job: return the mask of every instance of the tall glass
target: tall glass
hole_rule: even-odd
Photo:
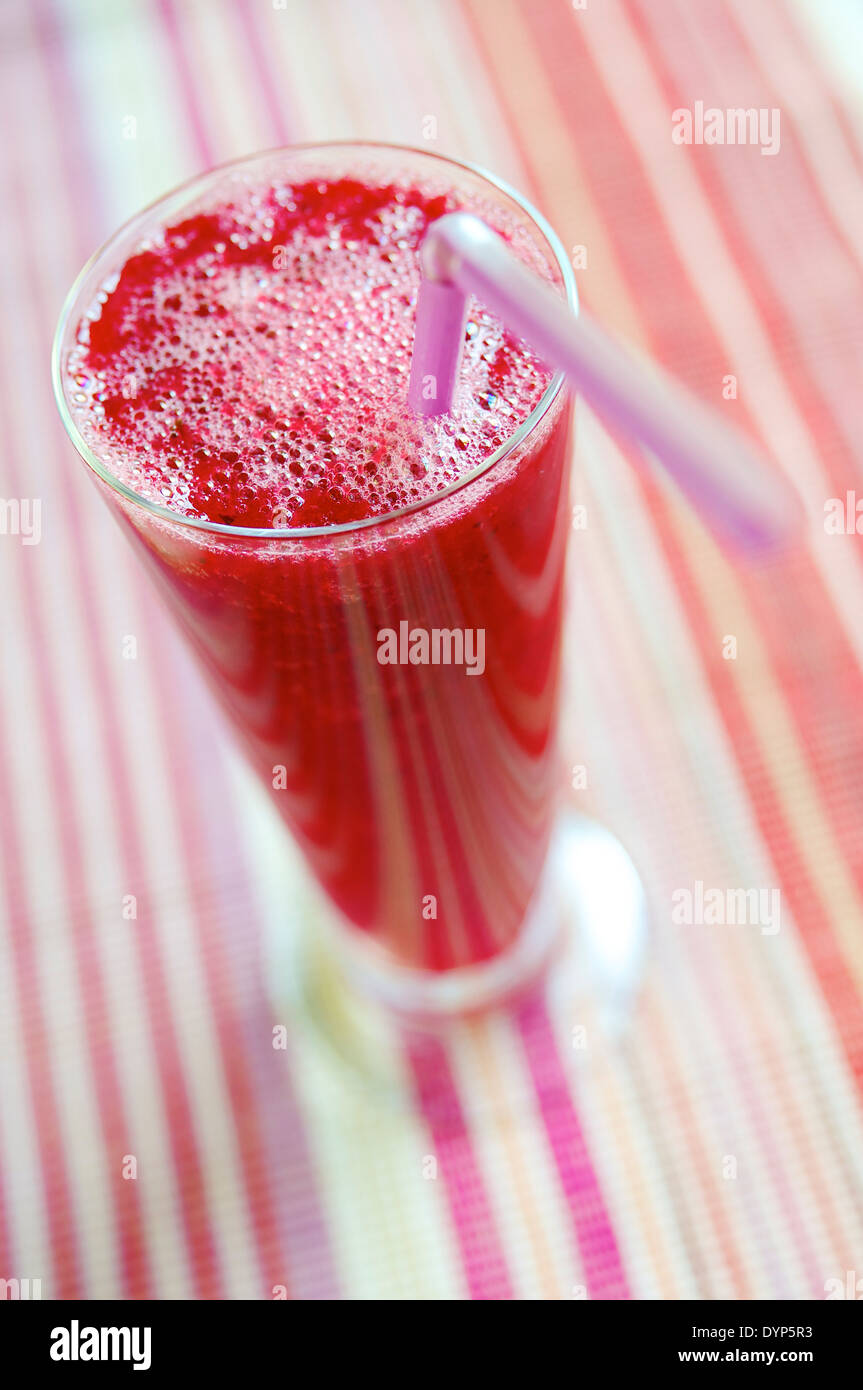
[[[89,447],[77,426],[65,366],[79,321],[101,287],[140,243],[231,177],[325,177],[329,169],[379,175],[387,163],[465,194],[479,191],[522,221],[560,292],[575,307],[574,280],[561,245],[544,220],[508,187],[473,167],[398,147],[340,144],[275,151],[215,170],[168,195],[124,226],[82,271],[63,309],[53,352],[56,398],[70,438],[158,584],[277,807],[338,912],[336,952],[363,986],[401,1010],[433,1014],[483,1006],[514,990],[533,972],[549,948],[555,917],[541,903],[540,888],[560,783],[556,746],[565,550],[567,541],[571,407],[562,379],[555,375],[530,417],[470,474],[422,502],[371,520],[318,528],[256,529],[182,517],[133,493]],[[373,431],[374,423],[358,419],[357,432]]]

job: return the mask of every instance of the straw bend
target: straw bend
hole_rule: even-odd
[[[801,530],[802,508],[796,493],[778,472],[769,466],[744,434],[654,365],[646,366],[585,315],[574,316],[554,289],[531,272],[484,222],[469,213],[451,213],[432,224],[421,249],[422,280],[417,308],[416,332],[408,402],[420,415],[437,415],[451,409],[458,380],[468,297],[473,293],[513,331],[527,341],[549,367],[560,369],[604,419],[652,452],[714,529],[751,549],[786,542]]]

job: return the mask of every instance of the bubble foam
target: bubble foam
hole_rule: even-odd
[[[518,428],[538,403],[551,379],[548,370],[479,303],[470,304],[459,393],[452,412],[432,420],[419,420],[406,404],[419,276],[418,249],[430,221],[460,206],[486,218],[536,271],[550,275],[522,223],[498,206],[413,185],[338,179],[231,189],[230,196],[151,236],[104,286],[79,325],[67,366],[69,402],[83,438],[119,479],[141,496],[182,516],[231,525],[266,528],[325,526],[377,517],[425,499],[472,471]]]

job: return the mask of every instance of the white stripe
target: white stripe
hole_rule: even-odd
[[[196,88],[205,111],[206,122],[218,162],[240,157],[271,146],[274,142],[251,62],[243,60],[249,52],[246,37],[234,5],[214,5],[208,0],[187,0],[186,4],[177,6],[177,20],[199,81]],[[266,1],[252,0],[250,22],[256,26],[260,12],[273,13]]]
[[[508,136],[508,117],[501,108],[484,56],[478,49],[459,0],[440,0],[434,8],[421,0],[414,0],[413,19],[421,39],[419,50],[430,69],[429,79],[443,113],[444,132],[452,131],[454,138],[444,140],[445,151],[457,158],[475,161],[524,191],[528,179],[517,148]]]

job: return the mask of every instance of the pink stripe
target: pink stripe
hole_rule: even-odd
[[[187,56],[182,34],[181,23],[178,17],[175,0],[156,0],[156,8],[175,68],[175,87],[177,96],[184,109],[186,118],[203,168],[209,168],[218,162],[196,93],[196,80],[194,70]]]
[[[57,1299],[78,1299],[85,1295],[79,1238],[54,1077],[50,1033],[42,998],[26,885],[21,866],[28,862],[12,799],[7,796],[0,814],[0,881],[4,886],[8,932],[12,953],[15,991],[19,1006],[30,1101],[35,1128],[48,1233],[53,1269],[45,1291]],[[8,435],[3,455],[4,474],[11,486],[3,486],[4,495],[21,495],[15,461]],[[8,747],[13,735],[5,706],[0,703],[0,745],[4,767],[9,763]],[[40,632],[39,615],[32,612],[30,585],[22,584],[27,611],[26,620],[31,632]],[[46,652],[45,639],[37,637],[33,644],[36,656]],[[48,1271],[21,1271],[21,1277],[44,1277]],[[0,369],[0,392],[5,393],[6,372]],[[25,564],[25,552],[16,555],[16,563]],[[5,336],[0,337],[0,352],[5,352]]]
[[[545,1004],[540,994],[536,992],[520,1007],[517,1020],[546,1132],[573,1222],[585,1272],[589,1298],[603,1300],[623,1300],[630,1296],[619,1250],[600,1185],[593,1167],[575,1110],[568,1079],[564,1070]]]
[[[278,71],[278,87],[270,59],[273,52],[272,48],[265,48],[261,35],[260,29],[265,13],[271,21],[281,22],[288,17],[284,14],[276,14],[272,7],[265,8],[249,0],[238,0],[237,13],[248,48],[255,81],[263,101],[269,127],[272,134],[267,139],[267,145],[273,142],[283,146],[295,138],[295,122],[288,114],[288,104],[285,97],[287,79],[282,70]]]
[[[0,1130],[0,1278],[10,1278],[15,1277],[14,1272],[17,1267],[14,1251],[12,1247],[12,1233],[8,1217],[8,1210],[3,1173],[4,1165],[9,1161],[4,1151],[2,1130]],[[34,1272],[32,1277],[44,1277]]]
[[[71,902],[82,905],[80,919],[71,935],[78,966],[78,987],[85,1008],[93,1078],[100,1107],[106,1156],[116,1203],[121,1203],[118,1219],[126,1276],[142,1298],[148,1279],[136,1185],[122,1181],[119,1158],[129,1150],[122,1098],[106,1028],[107,1008],[98,950],[87,911],[88,887],[82,873],[83,856],[71,809],[75,804],[73,775],[60,731],[63,725],[56,695],[63,683],[49,668],[50,638],[44,633],[30,585],[24,585],[24,604],[33,633],[40,723],[56,778],[61,859]],[[194,1210],[201,1206],[200,1167],[173,1025],[164,1018],[163,1002],[166,991],[163,966],[151,932],[144,927],[132,934],[136,944],[165,1099],[178,1179]],[[122,742],[111,700],[99,700],[106,763],[117,772],[112,785],[115,796],[114,821],[120,843],[124,883],[137,897],[141,923],[147,922],[146,885]],[[62,469],[57,491],[62,498],[62,513],[79,556],[80,597],[95,689],[103,691],[111,687],[101,645],[94,637],[101,624],[93,602],[89,565],[83,553],[74,497]],[[189,1227],[190,1248],[200,1248],[203,1238],[196,1219]],[[40,286],[34,284],[30,292],[45,321]],[[19,199],[19,214],[27,206]]]
[[[122,731],[111,699],[97,699],[107,766],[114,769],[115,823],[120,846],[124,881],[138,898],[139,930],[133,933],[167,1116],[166,1122],[182,1204],[182,1219],[198,1297],[219,1297],[222,1292],[215,1249],[207,1215],[200,1156],[173,1018],[164,1006],[168,996],[163,961],[153,932],[147,929],[147,899],[144,863],[133,802]],[[111,689],[106,658],[107,643],[96,639],[102,624],[94,598],[95,560],[87,551],[79,518],[75,491],[71,486],[72,461],[67,453],[68,445],[58,427],[57,485],[63,496],[62,514],[78,563],[81,604],[94,692]],[[67,216],[79,243],[87,239],[83,224],[85,201],[78,198],[76,180],[87,174],[87,187],[97,182],[82,165],[83,149],[73,143],[61,163],[68,181]],[[40,47],[46,62],[52,102],[57,106],[63,89],[52,80],[65,65],[55,52],[55,30],[44,22],[40,27]],[[53,689],[46,672],[42,672],[47,712],[41,724],[48,731],[61,727],[56,710],[52,710]],[[33,301],[38,305],[40,320],[46,327],[50,321],[36,267],[29,265]],[[55,112],[55,128],[63,137],[78,106],[74,100]],[[107,1051],[93,1063],[96,1086],[104,1086],[111,1058]],[[73,836],[70,816],[60,821],[63,837]],[[36,643],[37,654],[50,649],[50,642]],[[97,957],[94,949],[87,954],[91,970]],[[116,1154],[112,1148],[108,1162],[116,1167]],[[76,851],[69,847],[66,858],[71,861]],[[25,235],[25,248],[36,243]],[[120,1096],[114,1102],[120,1114]],[[69,162],[76,153],[78,163]]]
[[[55,693],[59,686],[45,658],[51,644],[30,584],[24,581],[22,612],[33,639],[38,719],[52,776],[60,845],[60,859],[67,902],[75,906],[69,911],[69,938],[75,954],[77,991],[83,1004],[86,1040],[101,1128],[101,1134],[119,1242],[123,1284],[127,1297],[141,1300],[151,1295],[151,1272],[145,1240],[138,1185],[124,1180],[121,1171],[122,1155],[134,1151],[108,1029],[109,1012],[92,915],[87,906],[87,887],[82,869],[84,854],[70,809],[75,803],[69,762],[60,733],[61,717]],[[12,458],[7,436],[7,458]],[[34,977],[31,987],[39,988]]]
[[[506,1262],[444,1046],[436,1037],[405,1034],[405,1050],[412,1070],[418,1099],[434,1145],[434,1154],[442,1174],[471,1300],[504,1300],[513,1298]]]
[[[19,1002],[30,1100],[37,1138],[42,1186],[54,1272],[45,1292],[58,1299],[78,1299],[85,1296],[78,1234],[52,1069],[53,1058],[49,1044],[50,1031],[43,1006],[25,888],[18,869],[25,855],[13,814],[0,815],[0,868],[5,889],[8,933],[12,949],[15,991]],[[9,737],[5,710],[0,710],[0,743],[6,764]],[[32,1277],[42,1277],[43,1271],[32,1271]],[[29,1270],[20,1276],[31,1277]]]
[[[86,1036],[119,1242],[123,1285],[130,1297],[146,1299],[150,1291],[150,1271],[145,1245],[140,1201],[136,1185],[122,1180],[121,1157],[131,1149],[113,1053],[107,1045],[107,1002],[87,901],[82,848],[72,816],[62,809],[74,805],[72,772],[60,732],[62,721],[55,693],[63,682],[55,682],[49,667],[52,647],[33,583],[25,576],[22,587],[25,622],[34,639],[32,644],[40,725],[54,779],[52,812],[56,812],[65,900],[76,907],[75,929],[69,934],[76,962],[77,986],[83,1002]],[[20,896],[12,916],[19,929],[12,934],[27,955],[18,959],[28,984],[19,990],[19,998],[30,999],[23,989],[38,992],[38,975],[29,932],[21,926],[30,919],[21,881],[17,876],[14,889]],[[57,1176],[59,1113],[53,1114],[47,1092],[36,1113],[41,1143]],[[21,245],[28,248],[34,243],[28,232],[28,201],[23,184],[16,182],[14,172],[11,202],[17,209],[23,234]],[[5,458],[10,477],[12,495],[23,495],[25,470],[8,439]],[[20,271],[42,313],[42,323],[48,323],[30,254],[18,255]],[[60,1182],[61,1208],[70,1199],[65,1178]],[[19,834],[14,827],[14,810],[10,805],[7,817],[9,834]],[[5,371],[0,379],[4,392],[9,377]],[[41,1012],[41,1004],[33,993],[33,1006]],[[65,1283],[65,1275],[57,1277],[59,1285]]]

